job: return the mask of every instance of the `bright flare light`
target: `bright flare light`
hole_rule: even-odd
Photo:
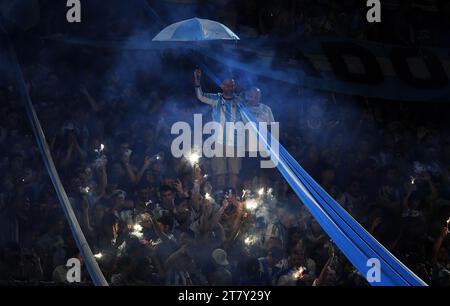
[[[101,259],[103,256],[104,255],[100,252],[94,255],[94,257],[98,259]]]
[[[265,189],[264,191],[264,187],[260,188],[260,190],[259,188],[258,193],[260,196],[264,195]]]
[[[142,231],[143,227],[139,224],[135,224],[133,227],[133,231],[131,232],[131,236],[132,235],[140,239],[144,236],[143,235]]]
[[[255,244],[256,240],[256,237],[253,235],[249,235],[251,236],[247,236],[244,241],[245,244],[249,246]]]
[[[292,273],[292,278],[296,280],[301,279],[303,276],[303,274],[306,269],[306,268],[302,266],[298,268]]]
[[[150,243],[153,247],[159,245],[161,243],[162,243],[161,237],[160,239],[159,237],[156,241],[150,240]]]
[[[259,203],[254,199],[249,199],[247,200],[246,200],[245,204],[247,209],[250,210],[254,210],[258,207]]]
[[[195,152],[192,152],[188,154],[186,158],[187,158],[187,159],[191,164],[193,166],[199,162],[200,156],[199,154]]]
[[[105,146],[104,144],[100,144],[100,148],[98,149],[93,150],[97,153],[100,153],[104,150]]]
[[[209,201],[213,200],[213,199],[209,193],[205,193],[205,199]]]

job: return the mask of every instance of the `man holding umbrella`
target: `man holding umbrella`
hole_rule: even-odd
[[[226,179],[228,175],[228,186],[236,189],[238,175],[241,167],[241,159],[234,154],[233,157],[223,157],[227,152],[235,152],[235,144],[237,140],[237,135],[232,135],[236,130],[227,127],[227,123],[236,123],[241,121],[240,115],[237,106],[238,97],[235,92],[235,81],[231,75],[224,76],[220,86],[222,91],[221,93],[203,93],[201,86],[201,77],[202,73],[200,69],[196,69],[194,73],[195,89],[197,97],[200,101],[209,105],[212,107],[212,113],[213,121],[219,123],[223,131],[219,133],[215,141],[215,146],[221,146],[223,154],[221,157],[214,157],[211,164],[213,172],[215,176],[217,184],[219,188],[226,188]]]

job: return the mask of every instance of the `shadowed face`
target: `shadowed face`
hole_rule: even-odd
[[[246,97],[247,101],[249,105],[257,105],[260,103],[261,97],[261,93],[260,89],[256,88],[252,88],[247,92]]]
[[[234,95],[235,89],[235,81],[232,79],[227,79],[222,82],[221,87],[222,90],[224,95],[228,97],[230,97]]]
[[[291,264],[295,267],[299,267],[303,265],[303,257],[300,253],[296,252],[292,252],[290,258]]]
[[[125,202],[125,198],[123,196],[119,195],[118,195],[114,197],[114,202],[115,206],[122,207],[124,206]]]
[[[269,265],[273,266],[274,265],[278,263],[282,258],[282,251],[279,249],[275,247],[271,248],[270,248],[267,253],[267,258]]]
[[[140,200],[143,201],[147,201],[149,199],[150,193],[149,188],[143,188],[139,190],[138,195]]]
[[[161,200],[163,203],[164,204],[170,205],[173,201],[174,199],[174,195],[172,191],[163,191],[161,194]]]

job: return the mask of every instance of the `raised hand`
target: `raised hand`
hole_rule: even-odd
[[[195,68],[194,74],[194,78],[196,85],[200,85],[201,75],[202,77],[202,72],[198,67],[196,70]]]
[[[449,233],[448,227],[446,226],[444,226],[441,231],[441,235],[442,237],[446,237]]]
[[[332,244],[333,243],[329,243],[328,246],[328,254],[329,258],[334,258],[334,248]]]
[[[222,202],[222,208],[225,210],[229,205],[229,201],[226,199],[225,198]]]
[[[202,178],[202,174],[200,166],[197,164],[195,164],[194,167],[194,179],[200,181]]]
[[[178,178],[177,180],[174,184],[174,186],[175,190],[179,193],[183,193],[184,192],[182,183],[181,182]]]
[[[143,165],[146,170],[150,165],[151,163],[151,158],[152,157],[146,156],[144,160],[144,164]]]
[[[126,165],[128,165],[130,161],[130,156],[126,154],[122,154],[121,159],[122,162]]]

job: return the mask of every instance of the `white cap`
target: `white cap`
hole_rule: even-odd
[[[227,253],[222,249],[216,249],[212,252],[212,256],[215,262],[220,265],[224,266],[229,265],[229,263],[227,259]]]

